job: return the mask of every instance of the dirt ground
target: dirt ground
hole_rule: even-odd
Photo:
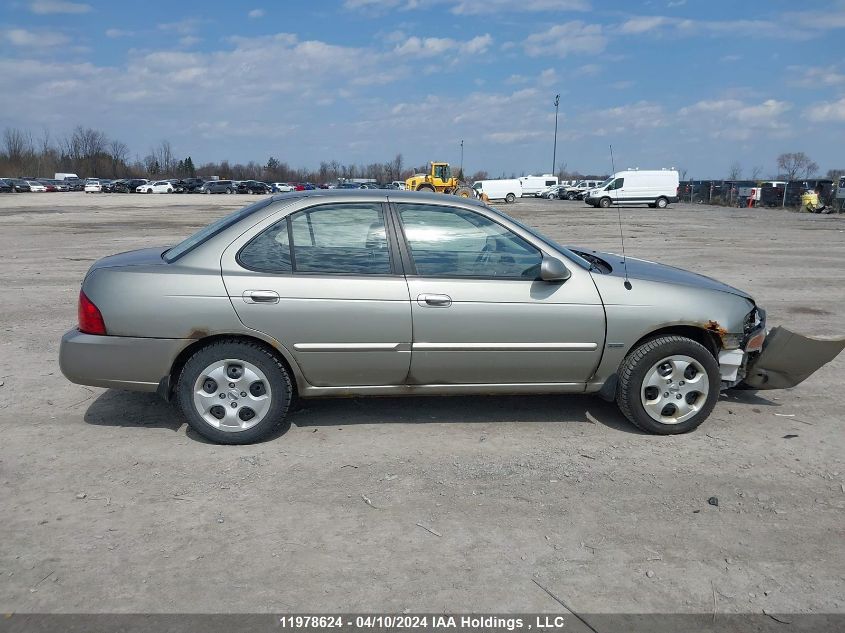
[[[116,252],[173,242],[254,197],[58,193],[0,195],[0,289],[0,611],[11,612],[500,611],[559,611],[559,606],[531,580],[535,579],[578,612],[712,612],[754,613],[845,612],[845,445],[841,356],[794,390],[724,396],[707,423],[688,436],[656,437],[640,434],[609,404],[592,397],[467,397],[306,401],[293,415],[289,432],[259,446],[211,446],[189,431],[178,411],[155,396],[81,387],[64,380],[57,365],[59,338],[75,323],[78,286],[92,260]],[[753,292],[770,321],[814,335],[845,335],[845,216],[815,216],[779,210],[731,209],[679,204],[666,209],[622,209],[627,254],[688,268]],[[593,210],[580,203],[523,200],[505,210],[563,242],[619,251],[617,211]]]

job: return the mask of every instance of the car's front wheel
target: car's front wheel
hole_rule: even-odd
[[[265,439],[283,425],[292,397],[291,380],[284,366],[270,351],[258,344],[231,340],[225,340],[209,344],[194,353],[180,372],[177,385],[178,402],[190,426],[201,435],[215,442],[226,444],[247,444]]]
[[[698,427],[710,414],[718,399],[721,383],[719,366],[713,354],[698,342],[682,336],[662,336],[644,342],[630,352],[620,367],[616,401],[621,411],[631,422],[644,431],[664,435],[685,433]]]

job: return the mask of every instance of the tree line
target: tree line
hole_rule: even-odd
[[[344,179],[364,178],[384,182],[404,180],[414,174],[429,172],[428,164],[415,167],[405,165],[402,154],[398,153],[390,160],[365,164],[344,164],[338,161],[322,161],[316,169],[297,167],[271,156],[266,162],[231,163],[227,160],[196,165],[191,156],[177,157],[169,140],[162,140],[145,155],[131,158],[128,145],[94,128],[78,126],[65,137],[53,138],[46,127],[37,137],[31,131],[8,127],[4,130],[0,144],[0,177],[49,177],[58,172],[75,173],[83,177],[117,178],[134,177],[158,178],[217,177],[222,179],[245,180],[251,179],[272,182],[300,182],[329,183]],[[783,153],[776,159],[781,179],[810,178],[818,172],[819,166],[803,152]],[[601,179],[605,177],[568,170],[566,163],[560,163],[557,174],[562,180]],[[455,172],[459,179],[472,181],[508,177],[505,173],[493,176],[483,169],[466,175],[457,167]],[[742,166],[736,161],[729,169],[728,180],[741,180]],[[750,180],[759,180],[762,167],[753,167],[750,174]],[[829,170],[826,177],[836,180],[845,170]],[[682,180],[686,179],[686,170],[681,169]],[[508,176],[516,179],[516,172]]]

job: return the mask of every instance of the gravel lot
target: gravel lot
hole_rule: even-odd
[[[467,397],[306,401],[293,415],[289,432],[260,446],[213,446],[189,431],[177,410],[152,395],[90,389],[66,382],[57,366],[59,337],[74,324],[79,283],[92,260],[115,252],[172,242],[255,197],[67,194],[1,195],[0,422],[0,611],[29,612],[458,611],[558,611],[560,607],[531,580],[535,579],[579,612],[712,612],[740,612],[845,612],[845,445],[842,379],[845,357],[840,357],[794,390],[724,396],[708,422],[687,436],[653,437],[637,433],[613,406],[593,397]],[[699,271],[751,291],[768,311],[769,322],[817,335],[845,335],[845,216],[812,216],[783,211],[673,205],[667,210],[623,208],[627,253]],[[619,250],[617,212],[589,209],[580,203],[523,200],[505,209],[562,242]]]

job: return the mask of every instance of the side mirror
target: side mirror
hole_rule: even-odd
[[[543,281],[550,282],[560,282],[568,280],[571,276],[571,272],[561,260],[545,255],[544,256],[541,263],[540,277]]]

